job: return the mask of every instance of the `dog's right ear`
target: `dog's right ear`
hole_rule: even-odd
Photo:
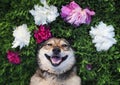
[[[44,45],[44,42],[37,44],[37,50],[41,49]]]
[[[43,41],[43,42],[37,44],[37,50],[41,49],[42,47],[46,45],[47,41]]]
[[[43,47],[43,43],[39,43],[41,44],[37,44],[36,50],[35,53],[37,57],[38,55],[39,50]]]

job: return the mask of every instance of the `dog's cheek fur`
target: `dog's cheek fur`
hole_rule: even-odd
[[[42,48],[38,51],[38,60],[41,62],[38,63],[41,69],[44,70],[49,71],[50,69],[51,68],[52,68],[50,61],[46,58],[44,54],[48,52]]]
[[[71,48],[71,51],[66,51],[65,56],[66,54],[69,55],[67,59],[60,64],[60,65],[56,67],[52,66],[51,62],[46,58],[44,54],[49,52],[45,51],[47,50],[44,50],[44,48],[41,48],[38,53],[38,57],[40,62],[39,61],[39,65],[41,69],[49,72],[49,73],[60,74],[61,74],[71,69],[72,67],[75,63],[75,59],[73,50]],[[63,70],[63,68],[64,68],[64,69]]]
[[[64,53],[68,55],[69,55],[67,59],[60,64],[57,69],[59,70],[57,71],[61,71],[59,72],[63,73],[71,69],[74,65],[76,61],[75,59],[74,52],[72,51]],[[63,70],[63,68],[64,68],[64,69]]]

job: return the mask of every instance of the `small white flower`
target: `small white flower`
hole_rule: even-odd
[[[17,28],[13,31],[13,35],[15,38],[12,44],[13,45],[12,48],[16,48],[16,47],[20,46],[20,50],[23,46],[24,48],[26,44],[28,46],[30,39],[30,32],[29,32],[26,24],[23,24],[23,25],[16,27]]]
[[[92,42],[95,43],[95,48],[96,46],[97,51],[103,51],[101,50],[106,51],[114,44],[116,44],[117,41],[114,39],[115,33],[114,34],[114,29],[112,25],[108,25],[108,26],[104,23],[101,21],[98,26],[97,24],[95,28],[93,27],[91,27],[91,29],[90,34],[93,39]]]
[[[59,14],[57,9],[58,8],[52,5],[48,6],[48,3],[47,5],[46,0],[41,0],[41,3],[45,6],[42,6],[34,5],[34,11],[33,9],[29,11],[34,17],[35,23],[37,25],[43,25],[51,22],[55,20],[57,19],[55,18],[59,16]]]

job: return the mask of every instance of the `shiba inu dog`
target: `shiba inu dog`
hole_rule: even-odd
[[[32,77],[30,81],[30,85],[81,85],[81,81],[80,77],[76,75],[76,71],[75,62],[76,62],[73,49],[71,48],[69,42],[62,38],[51,38],[48,40],[44,43],[43,42],[43,46],[42,46],[38,49],[38,53],[37,55],[38,59],[38,63],[39,67],[36,72]]]

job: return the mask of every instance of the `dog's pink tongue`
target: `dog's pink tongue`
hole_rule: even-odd
[[[58,57],[52,57],[51,60],[53,64],[59,64],[62,60],[62,58]]]

